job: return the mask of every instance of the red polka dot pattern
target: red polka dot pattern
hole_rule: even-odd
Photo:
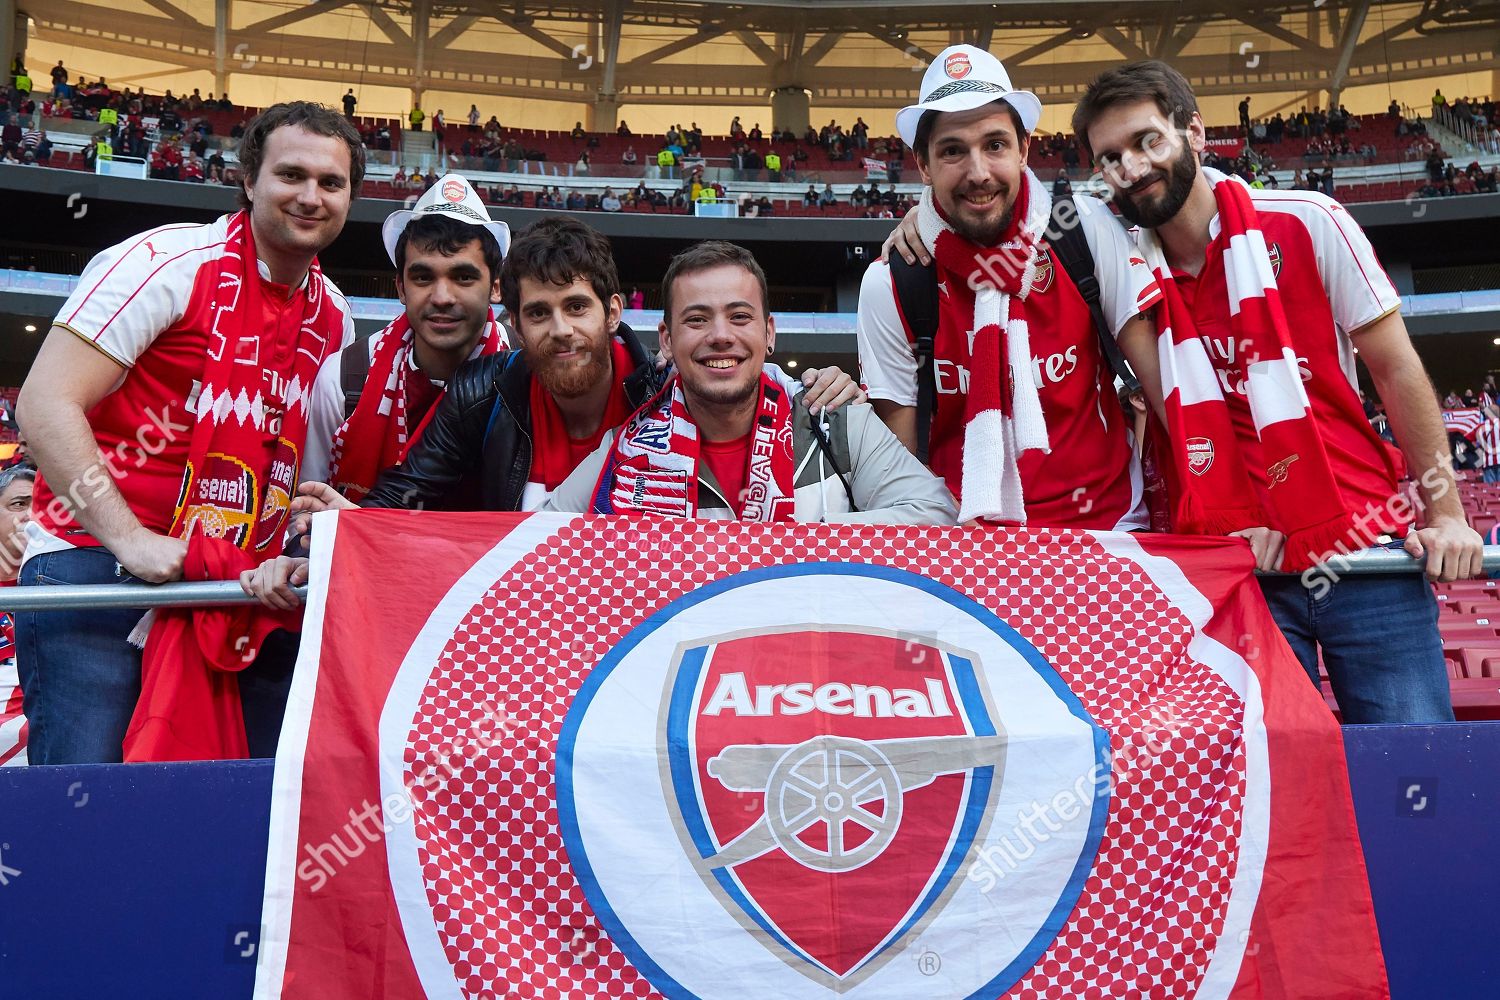
[[[1186,657],[1192,627],[1137,566],[1109,555],[1088,537],[1042,531],[1015,534],[1031,543],[1022,554],[1007,548],[1003,562],[978,532],[820,526],[755,528],[727,522],[688,522],[672,529],[620,519],[589,519],[565,528],[502,577],[465,616],[433,671],[414,720],[406,758],[425,882],[439,936],[463,993],[468,998],[583,998],[659,996],[601,932],[568,865],[554,805],[553,758],[566,707],[593,665],[644,618],[697,587],[744,570],[806,560],[810,532],[828,561],[885,565],[921,573],[977,601],[1014,627],[1056,670],[1111,739],[1117,778],[1100,851],[1077,905],[1052,945],[1008,997],[1187,997],[1194,993],[1216,946],[1238,854],[1244,763],[1238,698],[1212,671]]]

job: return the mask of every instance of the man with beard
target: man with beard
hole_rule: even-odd
[[[382,233],[388,255],[397,268],[397,291],[406,311],[384,329],[324,363],[312,390],[304,480],[328,483],[355,502],[368,493],[381,471],[400,464],[422,434],[448,382],[464,362],[505,349],[509,344],[490,306],[499,299],[501,261],[510,241],[508,225],[490,218],[482,200],[464,178],[449,173],[410,209],[393,212],[384,223]]]
[[[621,318],[623,304],[610,244],[605,237],[576,219],[552,216],[533,224],[517,236],[501,268],[500,298],[512,318],[520,349],[470,361],[454,376],[421,438],[399,466],[384,470],[357,506],[367,508],[427,509],[448,505],[466,475],[478,482],[478,510],[536,510],[605,436],[655,393],[665,377]],[[306,559],[280,556],[241,578],[246,591],[274,609],[290,608],[299,600],[291,589],[306,581]],[[836,407],[859,396],[857,387],[837,368],[804,372],[808,408]],[[307,514],[326,509],[349,509],[356,506],[326,483],[306,482],[293,502],[294,532],[306,531]]]
[[[775,330],[764,273],[749,251],[731,243],[708,240],[674,257],[663,280],[664,316],[659,328],[663,351],[673,359],[674,377],[565,480],[542,509],[603,514],[647,514],[770,523],[791,522],[953,524],[956,511],[947,490],[861,402],[817,418],[796,405],[803,388],[764,364],[774,350]]]
[[[960,499],[960,520],[1132,531],[1148,527],[1141,477],[1090,307],[1043,234],[1053,217],[1051,192],[1024,164],[1042,106],[1033,93],[1015,90],[999,60],[974,46],[958,45],[940,52],[922,80],[920,101],[897,114],[897,129],[915,154],[926,187],[917,209],[903,223],[915,251],[903,256],[935,264],[937,327],[931,360],[920,366],[914,351],[916,335],[899,303],[892,265],[880,260],[866,269],[861,289],[857,328],[862,372],[876,412],[911,451],[930,455],[930,465]],[[1081,226],[1093,259],[1099,306],[1109,334],[1152,328],[1143,312],[1160,296],[1150,274],[1106,209],[1083,198],[1058,224]],[[919,381],[930,376],[936,393],[927,442],[918,442]]]
[[[1315,684],[1320,648],[1345,722],[1429,722],[1453,719],[1432,588],[1418,574],[1350,575],[1312,567],[1340,554],[1374,547],[1399,547],[1426,560],[1427,577],[1445,581],[1473,576],[1482,569],[1482,542],[1466,522],[1453,481],[1447,440],[1433,389],[1401,320],[1399,298],[1360,228],[1333,199],[1315,193],[1256,190],[1197,164],[1206,136],[1189,83],[1171,67],[1151,60],[1111,70],[1093,81],[1075,110],[1072,123],[1106,177],[1122,215],[1142,228],[1138,244],[1163,291],[1156,333],[1143,327],[1121,331],[1120,343],[1168,429],[1174,530],[1204,534],[1251,528],[1275,531],[1262,563],[1305,573],[1261,580],[1272,614]],[[1367,367],[1417,486],[1427,527],[1413,530],[1412,502],[1397,489],[1399,472],[1360,408],[1355,351]]]

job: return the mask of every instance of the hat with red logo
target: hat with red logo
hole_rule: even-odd
[[[908,146],[914,146],[917,127],[923,114],[930,111],[945,112],[967,111],[997,101],[1005,101],[1016,110],[1026,132],[1034,131],[1040,119],[1041,103],[1034,93],[1013,89],[1008,74],[999,60],[988,52],[971,45],[956,45],[942,50],[926,70],[922,81],[918,103],[904,108],[896,116],[897,133]]]
[[[410,210],[399,210],[388,216],[382,227],[382,238],[392,263],[396,263],[396,247],[405,228],[416,218],[434,215],[445,215],[469,224],[486,226],[498,242],[502,256],[509,251],[510,231],[506,223],[491,219],[487,209],[477,193],[466,179],[453,172],[444,176],[421,196]]]

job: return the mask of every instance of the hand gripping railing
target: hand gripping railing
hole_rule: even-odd
[[[194,607],[255,604],[233,580],[154,585],[138,584],[16,587],[0,593],[0,610],[15,612],[50,611],[113,608]],[[1309,580],[1333,576],[1420,572],[1424,564],[1401,550],[1374,549],[1364,550],[1330,560],[1323,569],[1310,570]],[[1500,546],[1485,546],[1483,569],[1490,571],[1500,570]],[[305,601],[307,591],[304,586],[294,590]],[[1281,576],[1300,575],[1283,573],[1256,574]]]

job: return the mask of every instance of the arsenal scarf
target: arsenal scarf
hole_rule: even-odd
[[[596,487],[593,514],[633,513],[697,517],[700,438],[681,391],[680,376],[674,375],[657,395],[634,414],[617,436]],[[762,523],[795,521],[793,437],[792,430],[793,399],[788,387],[762,372],[752,434],[745,502],[739,520]]]
[[[1038,247],[1051,213],[1051,197],[1032,172],[1026,170],[1012,210],[1012,222],[996,246],[980,247],[958,234],[936,208],[930,187],[924,189],[917,213],[921,238],[936,263],[953,307],[971,312],[970,377],[966,402],[959,520],[965,522],[980,518],[1026,523],[1025,502],[1017,461],[1023,450],[1050,451],[1046,425],[1033,375],[1025,301],[1033,282]]]
[[[401,463],[439,405],[435,401],[414,428],[409,425],[407,410],[407,380],[411,375],[414,334],[405,313],[374,335],[373,352],[365,388],[381,386],[381,392],[363,391],[357,406],[335,433],[331,453],[331,485],[355,502],[369,492],[380,472]],[[491,313],[476,356],[492,355],[508,346],[499,325]]]
[[[1247,399],[1261,447],[1275,463],[1262,508],[1247,470],[1216,372],[1154,232],[1144,231],[1139,244],[1164,293],[1158,326],[1158,349],[1170,445],[1174,528],[1183,533],[1218,534],[1265,524],[1287,535],[1283,568],[1296,573],[1315,564],[1350,536],[1356,522],[1333,474],[1303,383],[1262,231],[1247,188],[1212,169],[1205,169],[1216,198],[1221,232],[1208,248],[1208,256],[1223,255],[1232,333],[1247,359]]]
[[[271,612],[258,606],[239,606],[159,609],[145,645],[142,669],[141,692],[123,743],[123,758],[126,762],[241,759],[249,755],[236,673],[253,663],[267,635],[278,627],[300,632],[301,611]],[[259,560],[226,541],[194,533],[189,540],[183,571],[186,580],[226,580],[258,565]]]
[[[301,321],[266,326],[265,290],[259,272],[249,214],[243,210],[231,217],[210,313],[214,318],[181,494],[170,535],[187,539],[196,531],[209,538],[221,538],[246,551],[260,553],[280,542],[307,432],[307,399],[321,363],[342,347],[343,315],[328,301],[318,262],[313,259],[301,297]]]

